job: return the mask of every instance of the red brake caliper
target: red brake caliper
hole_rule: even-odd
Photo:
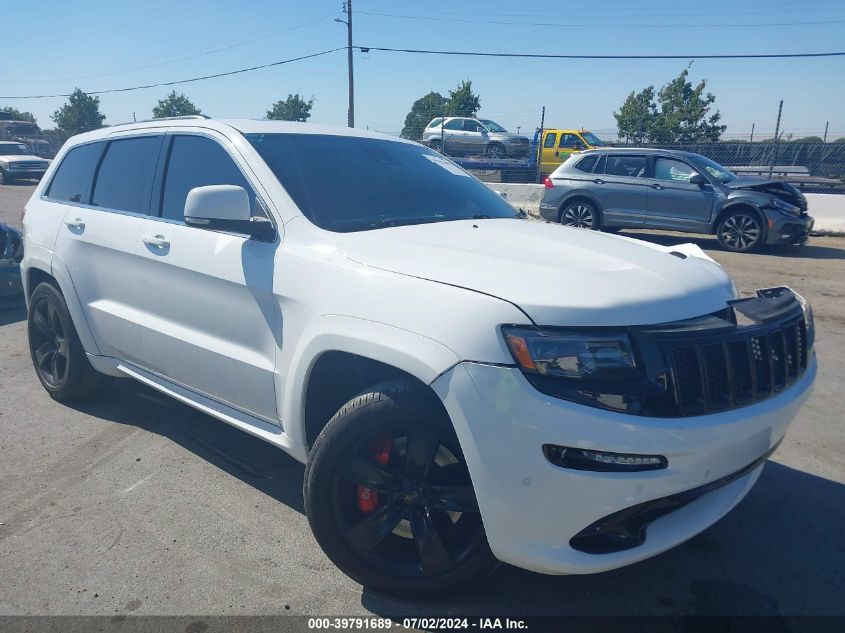
[[[357,499],[359,508],[363,514],[367,514],[372,513],[379,504],[379,500],[377,491],[363,485],[358,485],[357,490]],[[392,439],[388,437],[383,437],[374,441],[371,447],[375,461],[381,465],[387,465],[392,447]]]

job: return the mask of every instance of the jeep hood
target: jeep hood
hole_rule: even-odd
[[[667,248],[629,238],[529,220],[507,219],[444,222],[342,234],[337,244],[350,260],[375,268],[460,287],[501,298],[518,306],[538,325],[619,326],[659,323],[699,316],[721,310],[735,295],[735,287],[723,269],[693,244]]]

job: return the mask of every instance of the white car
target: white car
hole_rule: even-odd
[[[409,595],[450,590],[490,573],[498,561],[549,574],[595,573],[640,561],[685,541],[718,520],[746,495],[810,392],[816,372],[812,313],[805,300],[787,288],[770,288],[742,301],[725,271],[692,244],[666,248],[632,239],[533,221],[446,158],[414,142],[363,131],[272,121],[216,121],[192,117],[108,127],[68,141],[25,208],[22,273],[28,305],[28,334],[35,369],[45,389],[59,402],[92,395],[105,386],[101,376],[130,377],[256,436],[307,464],[304,491],[308,519],[323,551],[349,576],[380,591]]]
[[[0,185],[12,183],[16,180],[29,179],[42,179],[51,161],[35,156],[26,144],[18,142],[0,141]]]

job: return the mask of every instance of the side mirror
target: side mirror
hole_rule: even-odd
[[[244,188],[232,185],[210,185],[191,189],[187,195],[184,211],[184,220],[186,225],[198,228],[246,234],[253,238],[269,241],[273,239],[274,231],[272,223],[263,218],[252,218],[249,197]]]
[[[700,187],[705,185],[707,182],[706,178],[700,173],[695,173],[690,177],[689,182],[694,185],[696,185]]]

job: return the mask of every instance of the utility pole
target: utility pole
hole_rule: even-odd
[[[823,140],[824,143],[828,142],[827,141],[828,131],[829,125],[829,121],[826,121],[825,130]]]
[[[754,133],[755,127],[755,123],[752,123],[751,133],[750,138],[750,142],[754,143],[753,142]]]
[[[773,149],[769,172],[768,177],[771,178],[777,157],[777,151],[779,136],[779,131],[781,119],[783,100],[780,100],[775,133]]]
[[[336,17],[335,22],[346,24],[348,37],[347,42],[348,78],[348,127],[354,127],[354,87],[353,64],[352,31],[352,0],[346,0],[343,4],[343,10],[346,14],[347,20],[342,20]]]

